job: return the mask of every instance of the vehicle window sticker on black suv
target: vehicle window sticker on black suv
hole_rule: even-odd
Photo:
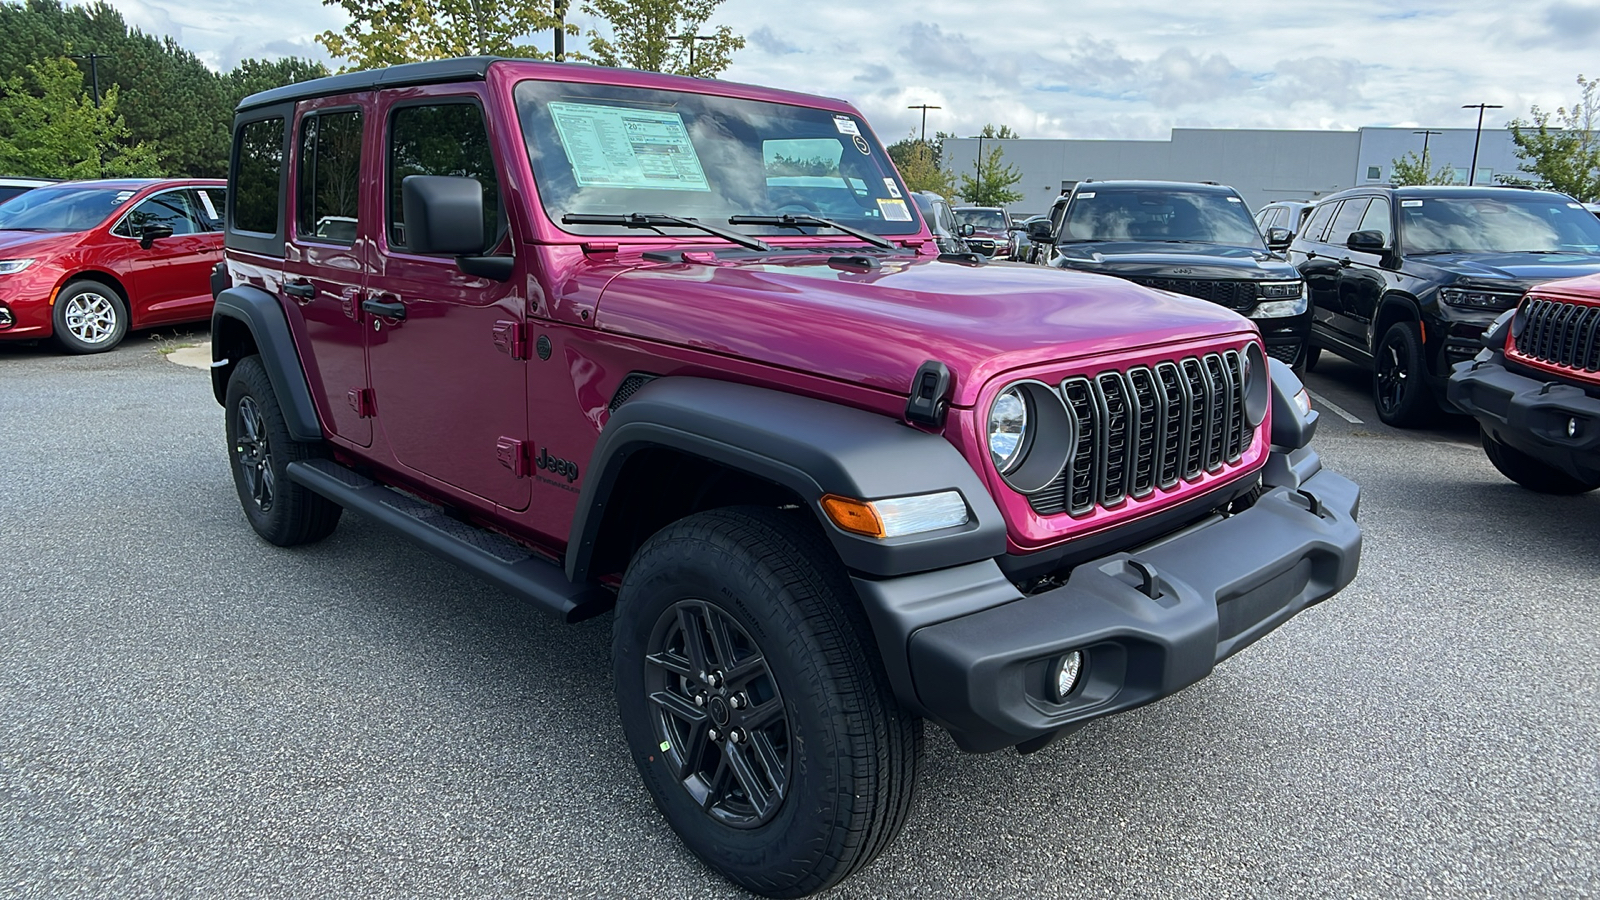
[[[306,116],[302,121],[296,175],[296,231],[299,239],[350,245],[354,243],[357,233],[362,136],[361,115],[359,109]]]
[[[273,117],[244,124],[239,131],[233,180],[234,226],[237,230],[272,235],[279,234],[279,195],[283,157],[284,117]]]
[[[402,197],[403,179],[414,174],[474,177],[482,185],[484,202],[484,233],[490,242],[497,243],[502,219],[500,191],[493,158],[481,108],[473,102],[448,102],[435,105],[406,106],[396,109],[391,117],[388,153],[387,222],[390,247],[401,249],[406,246]]]
[[[1335,217],[1326,242],[1333,245],[1344,246],[1353,232],[1357,230],[1366,213],[1370,201],[1365,196],[1344,201]]]

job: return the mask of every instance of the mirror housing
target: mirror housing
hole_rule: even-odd
[[[959,224],[957,230],[957,236],[964,238],[972,236],[975,232],[975,228],[972,224]]]
[[[1267,248],[1272,251],[1279,251],[1286,250],[1292,242],[1294,234],[1286,228],[1275,226],[1267,229],[1265,240]]]
[[[1355,231],[1348,237],[1346,245],[1348,249],[1357,251],[1382,254],[1386,252],[1385,239],[1381,232],[1373,230]]]
[[[1036,221],[1027,223],[1026,228],[1027,235],[1030,240],[1047,243],[1052,241],[1053,237],[1050,221]]]
[[[483,188],[475,178],[460,176],[434,176],[412,175],[402,181],[403,212],[406,228],[407,251],[427,255],[477,256],[483,253],[485,242]]]
[[[147,250],[151,249],[154,241],[171,237],[174,233],[172,227],[159,224],[145,224],[141,230],[139,243],[141,248]]]

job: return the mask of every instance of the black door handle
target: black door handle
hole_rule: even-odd
[[[371,314],[387,318],[400,319],[406,319],[406,309],[403,303],[396,301],[392,302],[375,299],[364,299],[361,304],[362,310]]]
[[[1339,264],[1341,268],[1349,267],[1351,264],[1351,260],[1347,257],[1339,259]]]
[[[283,289],[286,294],[299,299],[309,300],[314,298],[316,293],[315,286],[309,282],[288,282],[284,284]]]

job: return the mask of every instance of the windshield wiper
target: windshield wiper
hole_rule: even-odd
[[[567,214],[562,217],[562,224],[591,225],[619,225],[630,228],[643,228],[658,229],[662,227],[679,227],[695,229],[724,239],[750,249],[767,252],[773,249],[770,245],[756,238],[735,231],[704,223],[697,220],[669,215],[632,213],[625,215],[615,215]]]
[[[808,215],[783,214],[775,216],[743,215],[736,215],[729,218],[729,225],[759,225],[791,228],[814,227],[825,227],[834,229],[883,249],[896,249],[896,244],[876,234],[844,225],[829,219]]]

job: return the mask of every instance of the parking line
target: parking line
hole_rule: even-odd
[[[1360,425],[1363,421],[1325,397],[1307,388],[1309,395],[1319,404],[1342,418],[1351,424]]]

